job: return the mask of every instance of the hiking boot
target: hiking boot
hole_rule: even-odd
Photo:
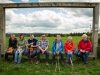
[[[33,63],[34,59],[32,58],[31,57],[30,63]]]
[[[46,66],[50,65],[48,64],[50,63],[46,62]]]
[[[36,64],[37,65],[41,62],[37,61]]]

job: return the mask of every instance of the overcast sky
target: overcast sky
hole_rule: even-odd
[[[80,32],[85,32],[90,31],[90,25],[92,25],[93,15],[93,9],[91,8],[17,8],[13,9],[9,8],[11,9],[6,9],[6,33],[32,33],[36,32],[51,33],[63,33]],[[67,2],[71,1],[69,2],[100,2],[100,0],[0,0],[0,3],[15,3],[32,2],[49,2],[47,1],[54,2],[65,2],[65,1]]]

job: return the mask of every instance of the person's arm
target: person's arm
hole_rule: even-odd
[[[49,45],[49,41],[47,39],[45,51],[48,49]]]
[[[61,47],[59,51],[57,52],[62,52],[64,48],[64,45],[62,41],[61,43]]]
[[[17,48],[17,39],[15,39],[14,48]]]
[[[79,41],[78,46],[78,50],[82,49],[81,48],[81,41]]]
[[[75,50],[74,49],[74,43],[73,41],[71,45],[72,45],[71,51]]]
[[[41,41],[37,41],[38,48],[42,51],[43,49],[41,47]]]
[[[11,47],[11,43],[9,38],[9,44],[8,48]]]
[[[67,45],[68,45],[67,42],[64,44],[64,48],[65,52],[68,50]]]
[[[92,49],[92,45],[89,39],[88,45],[85,51],[91,51]]]
[[[52,45],[52,52],[56,52],[55,46],[55,42],[53,42]]]

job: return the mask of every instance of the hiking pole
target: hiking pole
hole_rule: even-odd
[[[70,56],[70,62],[73,67],[73,62]]]
[[[58,68],[59,72],[60,72],[60,68],[59,59],[59,55],[57,55],[56,65],[55,70],[56,73]]]

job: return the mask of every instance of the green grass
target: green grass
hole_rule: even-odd
[[[74,57],[74,64],[73,68],[71,65],[66,65],[66,62],[64,66],[60,65],[61,71],[59,72],[55,72],[55,64],[53,67],[51,64],[51,56],[49,61],[50,65],[48,66],[49,67],[45,66],[45,56],[43,56],[41,57],[41,61],[39,65],[35,65],[35,63],[31,64],[29,64],[28,60],[29,59],[25,56],[24,55],[22,61],[20,65],[14,65],[12,62],[12,56],[9,56],[10,61],[6,62],[5,63],[3,59],[4,58],[0,59],[0,75],[100,75],[100,61],[99,59],[95,60],[94,60],[91,58],[89,58],[89,61],[87,66],[85,67],[84,68],[83,63],[79,58],[78,62],[76,57]],[[75,48],[77,48],[77,45],[79,41],[81,38],[82,37],[73,37],[73,40],[75,44]],[[49,50],[51,50],[52,43],[55,38],[56,37],[47,37],[47,39],[48,39],[50,43]],[[6,43],[6,49],[8,46],[8,39],[9,39],[7,36]],[[67,37],[62,37],[63,42],[65,42],[67,39]],[[28,37],[25,37],[25,39],[28,39]],[[35,38],[39,39],[41,38],[37,37]],[[36,62],[36,58],[35,56],[35,60]],[[64,60],[65,62],[65,58],[64,56]]]

